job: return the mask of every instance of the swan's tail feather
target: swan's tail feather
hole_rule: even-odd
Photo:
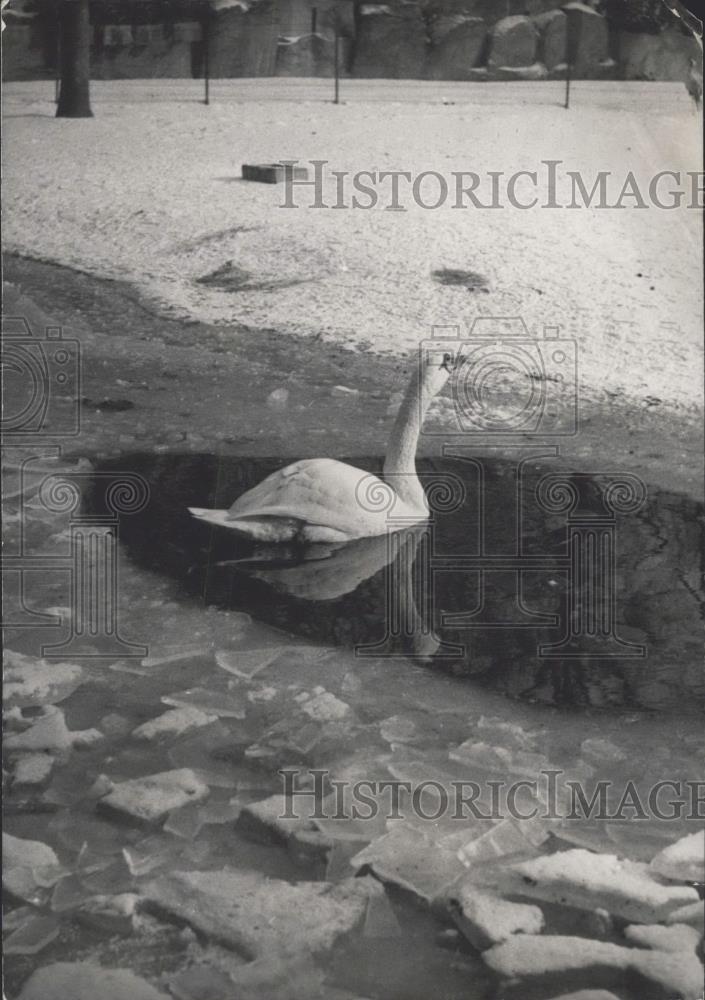
[[[258,517],[229,518],[229,511],[224,509],[187,508],[194,517],[216,526],[228,529],[255,541],[278,543],[293,540],[297,535],[300,526],[299,522],[292,519],[273,517]]]

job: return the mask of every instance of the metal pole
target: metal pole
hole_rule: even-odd
[[[335,79],[334,102],[335,104],[339,104],[339,32],[337,24],[335,29],[334,50],[334,69]]]
[[[204,104],[209,106],[210,74],[209,58],[210,40],[210,19],[207,14],[204,23]]]
[[[569,61],[566,65],[566,78],[565,101],[564,105],[565,109],[569,108],[570,95],[571,73],[571,64]]]
[[[55,69],[55,86],[54,101],[55,105],[58,104],[60,89],[61,63],[60,28],[60,22],[57,9],[56,32],[56,37],[55,58],[56,62]]]

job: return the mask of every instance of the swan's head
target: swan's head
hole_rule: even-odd
[[[439,348],[426,350],[422,356],[420,368],[420,379],[423,392],[427,397],[436,396],[443,388],[449,379],[465,360],[458,352]]]

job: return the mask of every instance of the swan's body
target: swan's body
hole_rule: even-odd
[[[413,375],[395,422],[384,466],[385,482],[362,470],[337,460],[322,458],[301,460],[275,472],[237,499],[228,510],[189,509],[194,516],[213,524],[233,530],[258,542],[300,542],[304,544],[348,541],[383,534],[390,530],[398,530],[401,522],[408,526],[428,519],[426,498],[415,469],[415,455],[422,418],[429,404],[450,375],[449,354],[426,354]]]

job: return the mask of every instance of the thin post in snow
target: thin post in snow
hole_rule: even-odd
[[[56,31],[55,62],[55,73],[54,104],[58,105],[60,91],[61,69],[60,27],[60,22],[57,8]]]
[[[210,100],[210,18],[207,12],[203,24],[204,60],[204,104],[209,106]]]
[[[569,110],[570,98],[571,72],[571,64],[569,61],[566,65],[566,78],[565,97],[564,108]]]
[[[339,57],[339,30],[336,22],[335,30],[334,45],[334,75],[335,79],[334,86],[334,104],[339,104],[339,78],[340,74]]]

